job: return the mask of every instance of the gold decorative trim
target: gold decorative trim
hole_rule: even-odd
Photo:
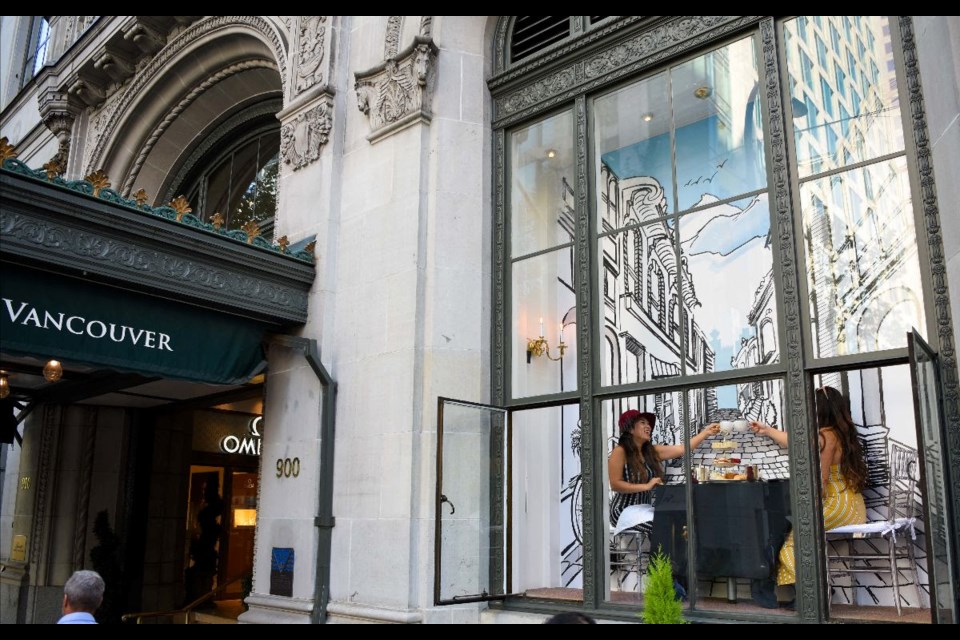
[[[86,176],[83,178],[93,186],[93,193],[94,197],[99,197],[100,191],[105,188],[110,188],[111,186],[109,176],[101,169],[99,169],[94,172]]]
[[[248,238],[248,244],[252,243],[254,238],[260,235],[260,229],[258,224],[252,220],[248,220],[240,229],[247,234]]]
[[[176,219],[178,222],[182,221],[183,216],[192,212],[192,208],[186,198],[182,194],[171,201],[169,206],[171,206],[177,213]]]
[[[138,206],[142,207],[147,202],[149,198],[145,190],[142,188],[133,194],[133,197],[136,202]]]
[[[315,255],[315,253],[316,241],[312,241],[306,245],[304,250],[311,255]]]
[[[286,253],[288,247],[290,243],[288,238],[285,234],[277,240],[277,244],[280,248],[280,253]]]
[[[7,137],[2,137],[0,140],[0,164],[9,159],[18,157],[18,152],[14,146],[10,144]]]
[[[217,212],[211,217],[210,221],[213,226],[215,231],[219,231],[223,227],[225,220],[221,213]]]
[[[63,173],[63,169],[56,157],[45,163],[42,168],[46,171],[48,181],[52,180]]]

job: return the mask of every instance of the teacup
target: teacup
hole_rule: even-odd
[[[746,432],[749,426],[749,422],[744,419],[739,419],[734,421],[733,422],[733,427],[735,431],[740,432]]]
[[[725,436],[730,435],[734,428],[734,422],[729,420],[724,420],[719,422],[720,433]]]

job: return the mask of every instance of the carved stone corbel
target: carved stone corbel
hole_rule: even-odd
[[[114,46],[107,44],[104,48],[96,53],[94,57],[94,68],[106,74],[114,81],[121,83],[134,74],[135,70],[136,57]]]
[[[45,89],[39,96],[39,110],[43,124],[58,138],[58,150],[56,154],[51,160],[57,164],[62,172],[66,171],[70,148],[73,124],[82,107],[67,93],[53,89]]]
[[[417,36],[411,45],[393,57],[387,59],[385,63],[367,71],[355,74],[358,108],[370,118],[371,132],[367,137],[371,144],[394,132],[418,122],[428,123],[433,115],[429,112],[430,82],[438,49],[429,36]]]
[[[137,46],[144,54],[151,55],[155,53],[161,49],[165,43],[165,37],[157,30],[138,20],[124,30],[123,38]]]
[[[295,171],[308,165],[319,158],[323,146],[327,143],[332,126],[333,102],[333,90],[324,87],[322,91],[308,93],[309,99],[287,108],[276,115],[281,122],[281,140],[280,157],[285,164],[290,164]]]

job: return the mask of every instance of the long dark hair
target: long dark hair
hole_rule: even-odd
[[[637,415],[630,423],[622,428],[618,443],[625,451],[627,464],[629,471],[627,481],[634,483],[645,483],[650,479],[647,472],[647,464],[652,469],[656,477],[663,477],[663,471],[659,456],[651,440],[646,441],[639,449],[633,439],[632,431],[638,421],[645,418]]]
[[[816,408],[818,429],[832,428],[839,437],[842,449],[841,470],[848,485],[857,492],[862,492],[867,483],[867,467],[863,450],[845,398],[842,393],[833,387],[825,386],[816,389]]]

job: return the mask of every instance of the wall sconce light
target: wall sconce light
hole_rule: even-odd
[[[560,356],[555,357],[550,354],[550,348],[548,342],[543,334],[543,319],[540,317],[540,336],[535,339],[528,339],[527,356],[527,363],[529,364],[533,356],[540,357],[545,355],[549,359],[553,361],[559,361],[563,358],[565,350],[567,347],[563,341],[563,323],[560,324],[559,343],[557,347]]]
[[[649,112],[642,114],[641,119],[645,122],[649,122],[653,120],[654,118],[654,114],[650,112]]]
[[[557,156],[557,152],[556,150],[551,148],[546,151],[546,156],[548,159],[552,159],[556,157]]]
[[[49,382],[55,382],[61,379],[63,371],[62,365],[60,361],[52,359],[47,362],[43,369],[43,377]]]
[[[10,393],[10,388],[8,376],[5,371],[0,371],[0,400],[8,397]]]

